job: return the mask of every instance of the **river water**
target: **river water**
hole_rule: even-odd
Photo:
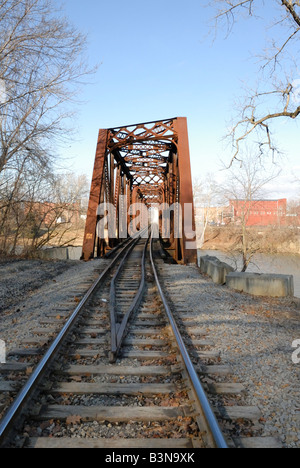
[[[265,273],[286,274],[294,276],[295,296],[300,298],[300,255],[296,254],[256,254],[253,259],[247,271],[255,273]],[[231,265],[238,270],[241,270],[241,256],[236,255],[232,255],[227,252],[216,250],[201,250],[197,251],[199,256],[207,255],[216,256],[221,260]]]

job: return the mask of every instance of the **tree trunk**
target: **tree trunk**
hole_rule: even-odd
[[[248,253],[248,241],[246,224],[246,220],[244,218],[243,220],[243,224],[242,229],[243,227],[242,240],[242,249],[243,261],[243,265],[242,272],[246,272],[247,269],[249,264]]]

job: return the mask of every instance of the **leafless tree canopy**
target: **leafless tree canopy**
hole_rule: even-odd
[[[212,174],[208,173],[203,177],[198,177],[194,179],[193,184],[194,198],[196,215],[197,233],[198,242],[200,246],[203,246],[205,239],[205,235],[212,213],[217,206],[222,206],[224,202],[223,192]]]
[[[88,71],[82,60],[86,42],[84,37],[68,24],[67,20],[59,16],[55,10],[52,0],[1,0],[0,5],[0,172],[7,167],[12,167],[18,159],[29,158],[44,165],[49,162],[51,153],[49,143],[54,147],[54,138],[59,136],[63,128],[63,120],[67,116],[64,104],[70,99],[75,92],[77,83]]]
[[[233,124],[229,135],[232,139],[234,150],[232,161],[239,158],[242,145],[250,136],[255,136],[262,154],[266,149],[274,154],[279,151],[273,139],[271,129],[271,123],[278,119],[296,119],[300,114],[300,74],[298,69],[300,50],[299,46],[300,28],[300,0],[269,0],[265,2],[257,0],[215,0],[210,2],[216,9],[215,19],[217,26],[224,25],[228,34],[233,31],[235,23],[245,16],[255,17],[259,14],[259,21],[263,19],[265,26],[272,34],[270,42],[260,57],[262,64],[259,71],[259,83],[255,89],[250,90],[245,102],[240,106],[241,110],[238,118]],[[270,25],[270,18],[274,19]],[[264,19],[260,16],[264,14]]]
[[[0,252],[14,254],[22,249],[24,253],[32,254],[51,242],[62,246],[64,242],[71,243],[76,239],[72,236],[78,229],[83,227],[81,218],[86,212],[86,199],[88,194],[89,184],[85,176],[77,176],[73,173],[56,175],[45,169],[37,172],[33,164],[28,163],[23,166],[22,171],[5,171],[2,175],[0,187]]]
[[[14,249],[22,237],[32,238],[32,246],[38,245],[40,227],[47,225],[52,236],[61,211],[78,199],[78,191],[71,179],[65,176],[64,182],[55,173],[54,165],[57,145],[67,138],[70,133],[67,123],[84,78],[94,71],[86,65],[86,37],[75,29],[57,8],[58,1],[50,0],[0,0],[0,241],[2,250],[6,252]]]

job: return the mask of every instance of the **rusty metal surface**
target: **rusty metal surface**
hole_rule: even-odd
[[[94,253],[96,237],[97,215],[97,210],[101,200],[101,192],[103,188],[103,180],[105,163],[108,132],[107,130],[100,130],[99,133],[97,146],[94,167],[91,187],[88,210],[85,231],[83,246],[82,259],[89,260],[94,257]]]
[[[171,205],[179,203],[184,214],[185,203],[190,205],[190,213],[188,217],[183,214],[181,229],[183,233],[182,240],[174,237],[174,219],[176,215],[171,214],[171,233],[166,245],[170,253],[177,262],[188,263],[196,263],[196,250],[192,247],[195,240],[195,227],[191,170],[188,137],[187,122],[186,118],[181,117],[119,127],[104,130],[100,130],[96,155],[84,241],[82,259],[87,260],[94,257],[96,244],[97,248],[96,255],[103,255],[120,240],[120,232],[124,232],[124,227],[120,228],[117,220],[121,209],[119,205],[119,195],[125,197],[127,201],[127,228],[136,215],[128,215],[128,207],[134,203],[143,203],[148,207],[157,204],[167,203]],[[99,218],[97,214],[97,208],[100,201],[115,205],[116,226],[115,230],[117,239],[112,239],[109,234],[106,240],[97,238],[96,229]]]

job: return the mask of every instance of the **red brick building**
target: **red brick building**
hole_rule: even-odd
[[[245,219],[247,226],[287,226],[287,199],[280,199],[278,200],[255,200],[251,201],[243,200],[231,200],[230,203],[231,214],[233,222],[240,223]]]

